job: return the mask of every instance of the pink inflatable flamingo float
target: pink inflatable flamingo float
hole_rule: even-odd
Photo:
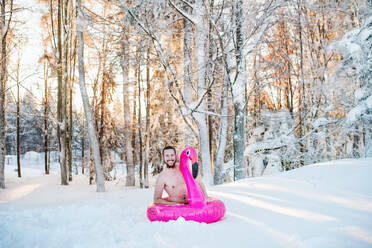
[[[220,200],[215,198],[209,197],[207,202],[199,185],[193,178],[196,177],[198,168],[197,159],[197,153],[193,147],[189,146],[183,150],[180,156],[180,169],[186,183],[188,196],[188,204],[172,205],[163,205],[154,203],[149,206],[147,210],[147,216],[150,221],[163,221],[176,220],[180,217],[183,217],[186,221],[191,220],[199,222],[212,223],[220,220],[225,215],[225,204]],[[189,164],[192,165],[192,176]]]

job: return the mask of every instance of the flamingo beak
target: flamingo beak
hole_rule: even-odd
[[[194,179],[198,176],[199,168],[198,161],[198,157],[195,151],[191,146],[186,152],[186,155],[188,159],[188,167],[190,172],[191,172]]]
[[[199,166],[197,162],[196,162],[192,164],[192,174],[194,179],[197,177],[198,173],[198,168]]]
[[[197,155],[193,153],[191,157],[190,155],[190,160],[191,170],[194,180],[198,175],[199,167],[198,163],[198,159]]]

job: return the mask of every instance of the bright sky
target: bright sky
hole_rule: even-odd
[[[13,20],[17,20],[16,28],[18,37],[22,37],[22,42],[18,42],[19,46],[19,54],[21,58],[20,75],[21,84],[24,88],[21,87],[20,91],[21,97],[25,94],[26,90],[25,88],[33,93],[38,103],[41,103],[44,95],[44,86],[43,65],[38,63],[39,60],[43,53],[42,37],[45,31],[40,27],[41,17],[49,11],[47,3],[39,3],[35,0],[17,0],[14,4],[27,9],[14,14]],[[14,79],[15,77],[15,70],[18,57],[18,51],[13,48],[9,62],[9,72]],[[79,88],[77,84],[75,86],[75,94],[73,99],[74,103],[73,105],[76,109],[78,111],[82,110],[82,102]],[[118,73],[119,78],[116,79],[118,84],[114,98],[122,99],[121,73]],[[8,85],[12,91],[14,96],[16,96],[16,82],[9,76]],[[51,79],[48,79],[49,87],[56,88],[56,78]],[[86,76],[86,83],[90,85],[88,74]],[[88,86],[88,95],[91,89]],[[78,74],[76,70],[76,78]]]
[[[8,85],[13,93],[13,96],[16,96],[16,81],[15,83],[16,74],[15,70],[18,58],[20,55],[20,77],[21,85],[20,92],[22,98],[26,91],[31,91],[37,103],[41,103],[44,96],[44,84],[43,65],[38,62],[43,53],[42,38],[46,31],[40,27],[41,17],[49,11],[47,3],[39,3],[35,0],[16,0],[14,4],[17,8],[22,7],[26,9],[15,13],[12,20],[16,22],[16,36],[20,37],[21,41],[17,42],[18,47],[12,49],[9,61],[9,72],[10,76],[8,81]],[[122,99],[122,75],[120,71],[118,71],[115,78],[117,85],[113,102],[110,107],[112,109],[116,99]],[[74,101],[73,106],[78,111],[82,110],[82,103],[79,86],[76,83],[74,92],[75,92],[73,100]],[[49,86],[56,94],[56,78],[49,78],[48,81]],[[87,86],[91,83],[91,79],[86,71],[86,82]],[[87,87],[88,95],[92,95],[90,87]],[[142,104],[143,112],[144,113],[145,104]],[[78,77],[78,73],[76,69],[76,80]],[[95,71],[93,75],[97,75]]]
[[[40,101],[42,96],[41,94],[42,90],[39,88],[39,84],[42,85],[43,76],[42,67],[38,62],[39,59],[43,52],[42,43],[42,31],[40,25],[40,21],[43,14],[46,13],[47,9],[43,4],[37,3],[33,0],[19,0],[14,3],[18,7],[23,7],[27,9],[14,13],[13,20],[17,21],[16,26],[16,36],[21,37],[21,41],[17,43],[19,47],[12,49],[9,64],[9,72],[15,79],[15,70],[18,57],[20,55],[20,79],[22,87],[20,89],[21,97],[25,92],[25,88],[32,91],[36,98]],[[8,82],[8,87],[12,87],[11,90],[15,93],[16,91],[15,82],[10,76]]]

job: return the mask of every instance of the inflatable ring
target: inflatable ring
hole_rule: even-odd
[[[212,223],[220,220],[225,215],[225,204],[220,200],[212,197],[208,197],[208,201],[205,200],[203,192],[191,174],[189,163],[192,167],[192,174],[195,175],[195,168],[197,168],[197,155],[195,149],[192,147],[186,147],[180,155],[180,169],[186,183],[188,195],[188,204],[170,205],[165,205],[153,203],[147,209],[147,216],[150,221],[163,221],[176,220],[181,217],[188,221],[190,220],[207,223]]]

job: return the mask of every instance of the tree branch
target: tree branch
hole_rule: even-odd
[[[168,88],[168,90],[171,96],[175,101],[178,109],[182,117],[185,122],[190,128],[195,136],[196,137],[198,136],[196,131],[194,128],[186,118],[186,115],[182,112],[181,104],[177,98],[172,91],[170,81],[175,83],[176,85],[183,104],[186,106],[186,102],[182,93],[180,90],[180,86],[173,70],[159,40],[150,30],[148,30],[132,11],[126,6],[120,2],[120,6],[126,10],[129,14],[136,22],[145,33],[153,40],[154,46],[159,58],[159,60],[165,71]],[[172,75],[170,77],[168,72]]]
[[[4,34],[3,33],[3,38],[6,37],[9,29],[10,23],[12,18],[13,10],[13,0],[11,0],[11,1],[10,5],[11,3],[10,12],[10,16],[8,20],[8,22],[6,26],[6,30]]]
[[[194,5],[188,2],[189,1],[182,0],[180,0],[191,8],[194,9]]]
[[[191,18],[193,17],[189,15],[177,7],[172,1],[173,0],[169,0],[170,5],[180,14],[188,20],[193,24],[195,24],[195,21]]]

